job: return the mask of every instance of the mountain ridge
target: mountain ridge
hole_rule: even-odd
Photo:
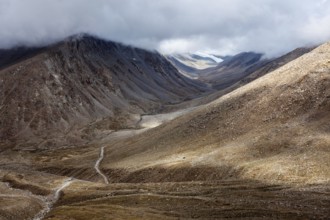
[[[151,52],[85,35],[69,38],[64,41],[36,51],[31,54],[23,52],[24,56],[14,56],[14,58],[19,57],[19,62],[15,59],[14,64],[2,69],[0,73],[1,82],[4,86],[0,94],[2,101],[0,110],[3,117],[0,118],[2,140],[22,135],[22,137],[38,136],[48,130],[47,135],[72,129],[72,126],[87,124],[95,120],[105,117],[113,118],[110,121],[110,128],[115,129],[134,125],[137,120],[139,114],[151,113],[156,109],[161,109],[163,105],[173,104],[196,97],[210,91],[203,83],[184,77],[160,54]]]
[[[228,178],[227,174],[231,173],[240,177],[275,183],[288,183],[292,182],[311,183],[329,182],[329,154],[327,149],[329,129],[327,122],[330,116],[329,66],[330,42],[304,55],[292,62],[228,94],[205,106],[201,106],[193,112],[183,116],[175,121],[149,131],[124,143],[109,147],[114,150],[118,145],[125,144],[129,151],[134,149],[134,154],[127,156],[127,159],[115,160],[116,155],[109,156],[105,160],[109,161],[105,168],[133,167],[132,172],[146,169],[151,173],[146,176],[153,176],[152,169],[148,169],[153,166],[166,169],[174,169],[186,168],[188,173],[194,166],[219,167],[224,169],[225,175],[217,178]],[[294,159],[297,166],[292,170],[290,158]],[[158,178],[176,178],[167,173],[168,177],[164,176]],[[309,162],[305,164],[301,157],[305,157]],[[152,136],[153,139],[146,140],[144,136]],[[148,152],[148,160],[143,159],[146,152]],[[156,150],[144,151],[152,146]],[[185,181],[183,173],[180,181]],[[279,175],[277,179],[270,177]],[[206,172],[202,168],[199,172]],[[303,171],[308,168],[308,173]]]

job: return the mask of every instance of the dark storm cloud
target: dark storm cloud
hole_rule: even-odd
[[[156,49],[166,53],[202,50],[214,51],[222,54],[233,53],[250,50],[266,53],[272,55],[282,53],[297,47],[312,44],[317,44],[330,39],[330,3],[326,0],[223,0],[89,0],[0,0],[0,48],[6,48],[18,45],[35,45],[49,43],[77,33],[86,32],[94,34],[107,39],[114,40],[150,49]]]

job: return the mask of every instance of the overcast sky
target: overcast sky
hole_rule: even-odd
[[[29,45],[35,45],[53,42],[77,33],[86,32],[108,39],[130,44],[149,49],[155,49],[163,53],[205,51],[209,51],[224,55],[245,51],[263,52],[270,56],[277,55],[301,46],[321,43],[330,40],[330,0],[324,0],[0,0],[0,48],[7,48],[22,44]]]

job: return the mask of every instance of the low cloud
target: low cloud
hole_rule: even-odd
[[[0,0],[0,48],[8,48],[19,45],[25,45],[32,46],[50,43],[78,33],[85,32],[97,35],[104,38],[166,53],[204,51],[209,51],[221,54],[232,54],[242,51],[253,51],[262,52],[270,56],[277,55],[291,50],[297,47],[322,43],[330,39],[330,2],[326,0],[288,0],[284,1],[278,0],[206,0],[202,1],[194,0],[178,0],[174,1],[164,0],[97,0],[93,1],[87,0]]]

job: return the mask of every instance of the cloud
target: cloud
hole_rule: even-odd
[[[211,51],[221,54],[231,54],[243,51],[252,51],[263,52],[270,56],[286,52],[297,47],[302,46],[321,43],[330,39],[330,2],[326,0],[230,0],[172,0],[93,0],[0,0],[0,48],[7,48],[19,45],[37,45],[50,43],[81,32],[87,32],[108,39],[149,49],[155,49],[165,53],[203,51]]]

